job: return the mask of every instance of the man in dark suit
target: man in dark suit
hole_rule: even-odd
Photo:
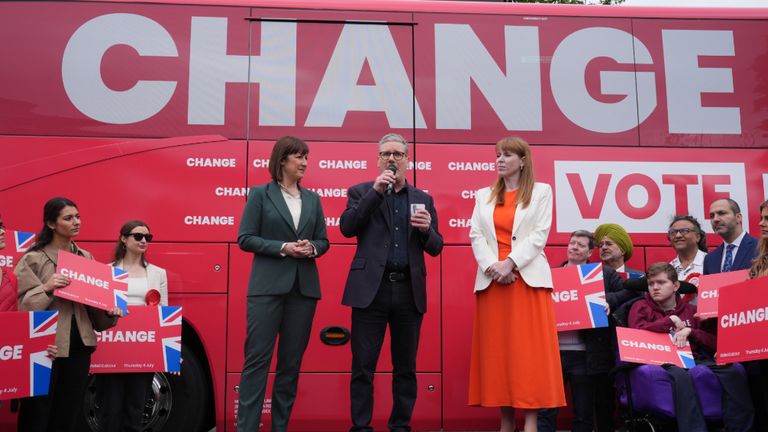
[[[437,216],[432,197],[407,183],[404,176],[408,166],[408,142],[398,134],[387,134],[380,140],[378,164],[381,173],[374,181],[355,185],[349,189],[347,206],[340,219],[340,230],[345,237],[357,237],[357,249],[350,268],[342,303],[352,307],[352,372],[350,388],[351,402],[352,431],[374,431],[370,426],[373,412],[373,377],[386,330],[388,324],[391,336],[391,354],[393,365],[393,406],[388,423],[390,431],[411,431],[410,422],[417,395],[416,368],[416,357],[422,319],[426,309],[426,272],[424,252],[436,257],[441,252],[444,240],[438,230]]]
[[[744,232],[742,226],[742,215],[738,203],[731,199],[720,199],[711,203],[709,217],[713,229],[725,242],[708,254],[704,260],[704,274],[712,274],[745,269],[749,269],[757,253],[757,239]]]
[[[711,252],[707,254],[704,260],[704,274],[710,274],[749,269],[757,253],[758,240],[742,230],[742,215],[738,203],[730,198],[716,200],[711,204],[709,216],[713,230],[723,239],[723,243]],[[754,361],[742,363],[747,372],[755,416],[755,430],[768,430],[768,396],[765,389],[765,379],[762,372],[767,367],[759,362]]]

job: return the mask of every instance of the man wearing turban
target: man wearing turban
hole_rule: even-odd
[[[625,267],[625,262],[631,258],[633,250],[633,243],[628,233],[622,226],[612,223],[599,225],[595,231],[594,236],[598,243],[597,247],[603,264],[611,267],[618,272],[643,274],[643,271]]]

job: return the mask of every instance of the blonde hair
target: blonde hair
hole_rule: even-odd
[[[768,241],[765,237],[759,239],[758,248],[758,254],[752,264],[750,271],[750,278],[755,278],[768,275]],[[768,201],[764,201],[760,206],[760,212],[762,218],[762,213],[765,208],[768,208]]]
[[[521,169],[516,198],[515,205],[522,203],[523,208],[527,208],[531,201],[534,182],[534,175],[533,162],[529,145],[526,141],[519,137],[506,137],[496,143],[496,152],[502,152],[507,151],[516,154],[525,163]],[[504,178],[500,176],[491,188],[491,194],[488,203],[495,201],[497,205],[504,205],[506,188]]]

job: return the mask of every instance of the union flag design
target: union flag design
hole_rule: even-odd
[[[552,269],[554,307],[557,331],[560,331],[607,327],[608,319],[605,309],[606,302],[605,295],[602,264],[598,262]]]
[[[23,253],[27,251],[32,245],[35,241],[36,236],[34,233],[19,231],[14,231],[13,236],[15,243],[15,248],[17,253]]]
[[[112,271],[112,280],[116,282],[123,283],[127,283],[129,275],[127,271],[123,269],[118,267],[113,266],[111,267]]]
[[[29,326],[29,337],[34,338],[52,335],[56,335],[58,316],[58,311],[52,310],[43,310],[39,311],[34,311],[29,314],[30,325]]]
[[[181,325],[182,315],[182,308],[179,306],[160,306],[158,311],[160,320],[160,325],[161,327],[177,325]]]
[[[602,266],[601,263],[586,263],[578,266],[579,271],[580,281],[582,285],[594,282],[598,280],[603,280]]]
[[[114,291],[114,298],[115,306],[119,308],[123,311],[123,315],[125,316],[129,313],[128,308],[127,291],[123,291],[115,289]]]

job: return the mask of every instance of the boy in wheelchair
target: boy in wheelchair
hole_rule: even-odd
[[[700,321],[696,316],[696,306],[683,302],[677,292],[680,286],[675,269],[669,264],[660,262],[650,266],[646,274],[648,290],[644,297],[633,304],[629,314],[629,327],[643,329],[660,333],[671,333],[675,342],[680,348],[690,344],[697,364],[707,366],[717,378],[722,388],[723,422],[727,431],[752,431],[754,414],[746,377],[741,370],[731,366],[717,366],[714,361],[714,355],[716,348],[716,320]],[[679,432],[706,432],[707,428],[699,397],[688,370],[668,364],[663,367],[672,380],[677,424]]]

